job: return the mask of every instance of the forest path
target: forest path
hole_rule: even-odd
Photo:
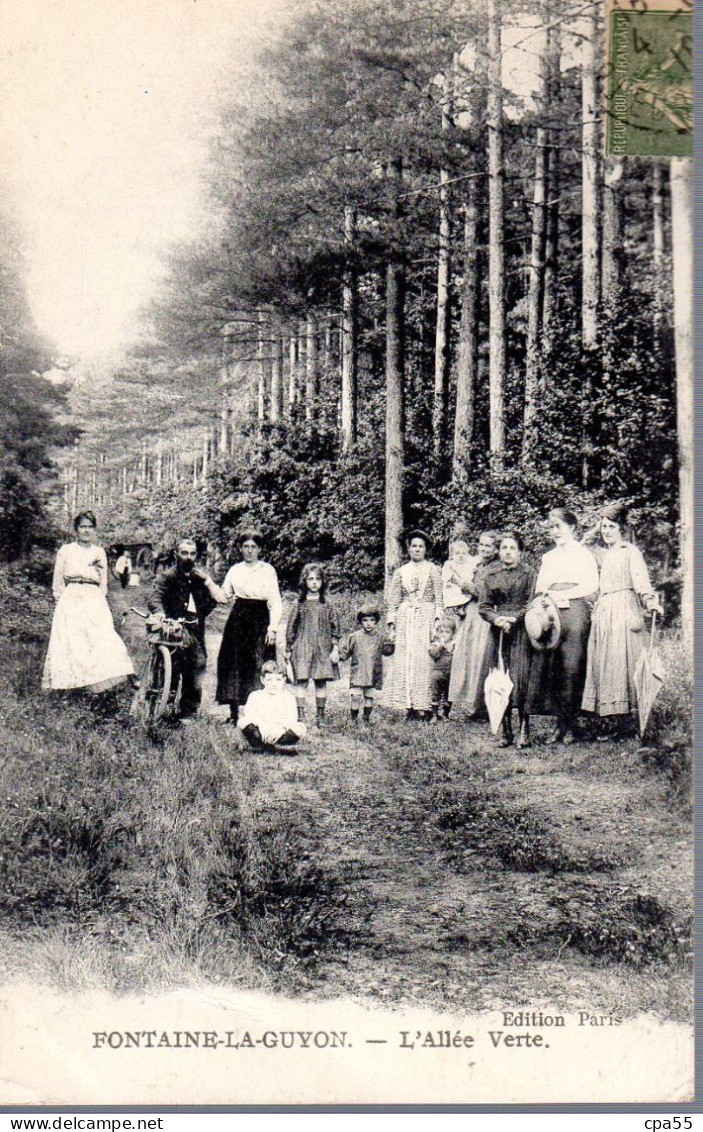
[[[207,638],[209,661],[203,700],[212,746],[230,768],[240,790],[243,811],[261,837],[280,837],[331,881],[324,931],[315,945],[314,961],[289,968],[281,985],[320,995],[352,994],[359,999],[465,1009],[554,1007],[619,1015],[651,1010],[670,1017],[683,1016],[688,987],[682,961],[687,945],[692,863],[685,819],[669,806],[663,779],[645,770],[637,742],[548,747],[542,742],[551,721],[537,720],[535,747],[525,752],[497,748],[487,725],[455,720],[437,724],[414,724],[376,707],[370,728],[349,720],[348,677],[330,685],[324,729],[312,727],[294,756],[254,753],[225,721],[229,711],[213,702],[219,634],[215,623]],[[308,698],[308,723],[315,712],[312,691]]]

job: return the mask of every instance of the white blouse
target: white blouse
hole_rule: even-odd
[[[242,730],[248,725],[252,724],[256,726],[265,742],[276,742],[288,729],[304,736],[305,726],[298,721],[296,697],[284,687],[278,692],[273,694],[263,689],[250,694],[238,721],[238,727]]]
[[[269,629],[276,631],[282,616],[283,608],[276,571],[273,566],[263,561],[258,561],[251,564],[240,562],[231,567],[226,575],[220,591],[222,598],[226,601],[239,598],[244,599],[266,601],[269,609]]]
[[[599,583],[598,567],[595,557],[591,551],[575,540],[570,540],[561,546],[557,546],[543,556],[535,587],[536,594],[544,593],[554,587],[563,591],[563,597],[569,600],[597,594]]]
[[[67,583],[73,580],[97,583],[103,593],[107,593],[108,581],[108,571],[106,554],[103,548],[97,545],[83,546],[76,541],[60,547],[56,556],[52,588],[54,599],[58,601],[65,589]]]

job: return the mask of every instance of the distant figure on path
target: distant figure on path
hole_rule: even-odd
[[[107,601],[108,565],[105,550],[94,541],[97,523],[92,510],[77,514],[73,524],[77,536],[76,541],[61,546],[56,557],[52,588],[56,604],[41,685],[45,690],[63,690],[85,688],[93,692],[101,692],[123,682],[135,673],[124,643],[115,630],[112,615]]]
[[[218,677],[216,697],[218,703],[229,704],[231,721],[236,724],[240,705],[244,704],[251,693],[260,689],[260,675],[264,661],[275,657],[276,633],[282,616],[283,608],[276,571],[273,566],[260,559],[264,536],[256,528],[247,528],[240,533],[239,540],[243,561],[231,567],[217,593],[217,600],[226,603],[230,601],[234,603],[225,627],[218,657]]]
[[[178,544],[176,566],[160,574],[155,581],[152,593],[148,601],[148,608],[154,613],[173,619],[183,618],[189,641],[188,648],[179,651],[181,669],[183,680],[180,713],[182,719],[196,715],[202,698],[202,685],[207,659],[205,643],[205,620],[217,603],[218,588],[209,576],[196,566],[197,550],[195,540],[184,539]]]
[[[395,649],[388,691],[388,707],[405,710],[408,718],[431,719],[433,662],[429,649],[435,625],[444,615],[441,574],[438,567],[426,559],[429,537],[422,530],[412,530],[406,537],[405,542],[410,560],[395,571],[391,581],[387,619],[388,627],[395,632]]]
[[[121,547],[120,553],[116,561],[114,569],[114,575],[120,582],[122,589],[126,588],[129,582],[132,569],[131,557]]]

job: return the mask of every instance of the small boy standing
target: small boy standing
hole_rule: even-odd
[[[263,689],[250,694],[243,709],[240,713],[237,725],[253,749],[259,749],[276,746],[293,747],[306,733],[306,725],[298,720],[297,703],[294,695],[287,689],[284,673],[274,661],[267,661],[262,665],[261,678]]]
[[[431,690],[433,715],[436,720],[449,717],[451,705],[448,696],[451,671],[455,642],[455,622],[446,617],[438,626],[435,639],[429,646],[429,652],[434,661]]]
[[[394,646],[390,637],[384,637],[379,628],[381,617],[380,609],[373,605],[364,605],[358,610],[356,619],[361,627],[340,642],[339,653],[340,660],[350,659],[350,692],[351,706],[350,713],[352,721],[358,722],[360,710],[363,703],[363,720],[366,725],[370,723],[374,700],[374,692],[381,690],[383,677],[382,656],[393,654]]]

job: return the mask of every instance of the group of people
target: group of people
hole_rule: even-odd
[[[554,548],[543,555],[537,573],[523,561],[524,542],[518,531],[483,531],[473,557],[462,529],[455,529],[448,559],[441,569],[427,560],[428,536],[420,530],[410,532],[407,541],[408,561],[393,574],[387,622],[395,632],[395,655],[389,689],[389,706],[406,710],[408,715],[426,719],[460,709],[470,718],[480,718],[485,712],[484,689],[490,670],[506,670],[514,687],[502,721],[501,746],[514,744],[513,709],[517,709],[518,747],[530,746],[530,715],[551,715],[556,721],[547,743],[574,743],[581,710],[611,722],[601,733],[606,737],[619,733],[618,720],[629,720],[637,705],[634,675],[644,642],[644,611],[661,613],[642,554],[628,538],[628,512],[625,503],[605,507],[591,536],[600,542],[589,546],[576,538],[578,523],[574,513],[561,507],[550,511],[547,524]]]
[[[205,620],[218,604],[232,604],[217,659],[217,702],[229,705],[230,719],[254,747],[292,746],[306,734],[306,697],[310,682],[314,684],[316,725],[324,726],[328,683],[339,678],[339,661],[350,660],[350,718],[369,724],[375,702],[381,694],[386,705],[420,721],[447,717],[451,710],[479,720],[485,712],[484,687],[491,669],[507,669],[514,688],[502,721],[501,746],[514,743],[513,709],[517,710],[518,747],[530,746],[530,715],[554,715],[556,724],[547,742],[573,743],[581,710],[612,720],[627,718],[637,704],[633,675],[643,644],[643,610],[659,610],[642,554],[628,538],[627,507],[617,504],[603,510],[598,526],[601,545],[590,547],[577,540],[577,518],[565,508],[551,511],[547,520],[554,548],[543,555],[538,573],[523,561],[523,539],[517,531],[482,531],[472,555],[465,527],[457,523],[443,568],[429,561],[430,538],[420,529],[407,533],[407,562],[392,575],[384,624],[380,607],[367,603],[356,611],[357,630],[342,636],[338,611],[328,595],[324,565],[307,563],[281,640],[283,605],[275,569],[261,558],[263,539],[254,527],[240,532],[241,561],[230,568],[220,586],[197,564],[197,545],[187,538],[178,545],[176,565],[158,576],[148,602],[153,619],[181,619],[188,644],[182,652],[182,718],[194,717],[199,708],[206,662]],[[96,519],[90,511],[75,519],[76,541],[59,549],[54,574],[55,610],[43,679],[44,688],[105,688],[134,676],[125,645],[115,630],[107,600],[106,552],[95,544]],[[389,657],[385,689],[383,657]]]

